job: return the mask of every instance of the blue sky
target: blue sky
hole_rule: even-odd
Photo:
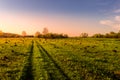
[[[103,11],[103,12],[107,10],[108,11],[114,8],[113,5],[114,7],[116,3],[119,2],[120,2],[119,0],[2,0],[1,3],[4,6],[2,7],[9,10],[18,11],[25,11],[30,12],[45,13],[43,12],[47,13],[46,12],[55,14],[56,12],[56,14],[60,13],[73,14],[79,14],[77,15],[82,14],[98,14]]]
[[[23,29],[24,30],[29,34],[33,34],[37,31],[38,31],[42,32],[43,27],[47,27],[51,33],[52,32],[65,33],[70,35],[73,36],[79,35],[80,33],[85,32],[89,33],[90,35],[96,33],[105,33],[111,31],[118,31],[120,28],[119,24],[120,12],[120,0],[0,0],[0,18],[1,16],[0,22],[1,26],[0,27],[1,30],[8,32],[20,33]]]

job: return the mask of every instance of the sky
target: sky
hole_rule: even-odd
[[[103,34],[112,31],[118,32],[120,29],[120,0],[0,0],[0,30],[2,30],[4,32],[8,32],[21,34],[23,30],[27,32],[27,34],[33,34],[38,31],[42,33],[44,27],[48,28],[49,32],[58,33],[62,33],[67,34],[70,36],[78,36],[82,33],[85,32],[89,34],[90,35],[92,35],[96,33],[101,33]]]

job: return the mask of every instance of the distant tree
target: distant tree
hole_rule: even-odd
[[[120,29],[117,34],[117,37],[120,38]]]
[[[49,33],[48,29],[46,28],[44,28],[42,33],[44,34],[42,35],[45,35]]]
[[[22,31],[22,35],[24,38],[27,34],[26,31]]]
[[[88,33],[81,33],[81,35],[79,35],[83,38],[87,38],[88,37]]]
[[[34,36],[35,37],[40,37],[41,33],[40,35],[40,32],[37,31]]]
[[[63,35],[64,38],[68,38],[68,35],[66,34]],[[61,34],[61,36],[62,36],[62,35]]]
[[[111,31],[110,34],[115,34],[115,32]]]
[[[52,38],[53,36],[53,34],[52,33],[48,33],[42,36],[45,38]]]
[[[111,31],[111,32],[107,34],[109,34],[109,38],[117,38],[117,34],[115,32]]]
[[[53,33],[47,33],[49,34],[43,35],[43,38],[48,38],[52,39],[59,38],[68,38],[68,35],[67,34],[63,34]]]
[[[91,37],[96,38],[104,38],[104,35],[99,33],[97,34],[95,34]]]
[[[3,33],[0,29],[0,36],[3,36]]]
[[[106,38],[110,38],[109,33],[106,33],[105,36]]]
[[[120,30],[117,32],[120,33]]]

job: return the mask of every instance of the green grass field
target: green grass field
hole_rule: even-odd
[[[78,38],[74,39],[70,38],[66,39],[47,39],[19,38],[1,38],[0,41],[0,80],[120,80],[120,39],[94,38]]]

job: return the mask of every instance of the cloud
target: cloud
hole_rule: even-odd
[[[113,12],[115,13],[120,13],[120,9],[118,9]]]
[[[120,16],[115,16],[115,20],[117,21],[120,21]]]
[[[102,20],[101,19],[100,24],[111,27],[115,29],[120,30],[120,16],[115,16],[113,20]]]
[[[113,24],[113,22],[109,20],[101,20],[100,23],[101,24],[109,26],[112,26]]]

